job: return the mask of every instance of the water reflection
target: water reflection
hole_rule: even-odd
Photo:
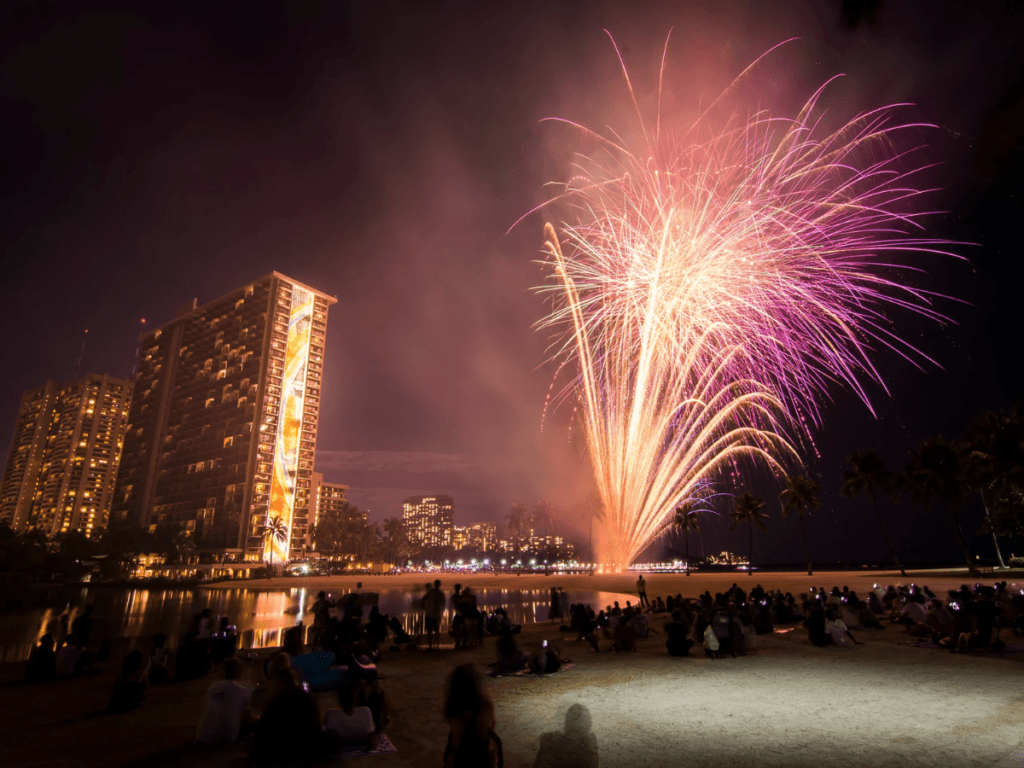
[[[98,639],[115,638],[150,638],[159,631],[168,635],[168,646],[174,650],[179,636],[188,630],[194,616],[208,607],[216,620],[225,616],[238,630],[241,648],[251,649],[281,645],[281,631],[300,623],[309,628],[313,617],[307,612],[315,596],[305,588],[265,591],[245,589],[203,590],[133,590],[99,589],[86,587],[69,593],[65,608],[48,608],[0,615],[0,662],[24,661],[45,632],[48,623],[59,620],[66,613],[69,627],[86,604],[93,605],[94,637]],[[548,621],[551,593],[546,589],[473,589],[480,610],[487,611],[504,606],[512,623],[521,624]],[[381,612],[396,615],[407,632],[416,635],[424,632],[424,615],[419,606],[425,589],[421,587],[417,590],[384,590],[377,593],[377,604]],[[566,592],[570,603],[589,603],[597,610],[617,600],[622,601],[631,597],[617,593],[575,590]],[[448,602],[442,618],[441,633],[448,633],[454,614],[451,604],[451,585],[445,585]],[[333,600],[344,597],[345,591],[331,594]]]

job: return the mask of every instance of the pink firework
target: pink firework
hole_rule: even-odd
[[[746,121],[731,119],[715,128],[707,112],[679,138],[663,129],[659,115],[654,131],[643,125],[643,147],[639,151],[575,125],[600,140],[599,154],[579,160],[577,172],[558,199],[569,203],[572,217],[558,229],[547,224],[545,251],[553,279],[541,289],[553,297],[553,310],[541,325],[561,332],[556,355],[573,363],[578,374],[573,389],[579,400],[595,475],[606,514],[598,544],[602,562],[620,567],[632,561],[664,529],[675,507],[704,495],[738,459],[754,459],[776,469],[798,459],[790,438],[818,422],[817,402],[834,382],[853,388],[870,410],[867,383],[885,384],[872,358],[883,346],[913,360],[928,359],[896,335],[889,312],[905,308],[938,321],[946,320],[933,309],[934,295],[903,282],[921,256],[949,255],[946,242],[925,238],[908,202],[923,193],[910,182],[920,166],[907,167],[912,154],[895,150],[897,133],[913,126],[896,120],[897,104],[861,114],[835,132],[821,132],[815,117],[823,85],[793,119],[758,112]]]

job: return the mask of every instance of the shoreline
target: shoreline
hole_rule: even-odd
[[[744,572],[694,572],[690,574],[646,574],[648,597],[653,598],[677,593],[689,598],[707,590],[713,593],[726,590],[734,583],[751,586],[760,584],[766,589],[780,589],[798,594],[811,586],[828,588],[846,585],[863,596],[876,583],[882,586],[916,583],[926,584],[939,595],[964,584],[1006,582],[1024,584],[1024,569],[1015,569],[974,576],[963,570],[935,569],[908,570],[904,578],[896,568],[876,571],[822,571],[810,576],[803,572],[779,571],[758,571],[749,576]],[[354,589],[361,582],[363,592],[394,590],[421,591],[426,582],[441,579],[444,591],[449,592],[456,583],[478,589],[533,590],[554,587],[576,590],[636,595],[636,574],[631,572],[582,575],[482,573],[423,573],[376,575],[285,577],[199,585],[196,589],[205,590],[247,589],[265,591],[305,590],[315,594],[318,590],[336,591],[340,588]]]

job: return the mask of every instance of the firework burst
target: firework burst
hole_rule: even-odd
[[[835,132],[821,132],[815,118],[823,85],[793,119],[758,112],[748,119],[713,122],[711,109],[680,136],[662,129],[660,113],[651,131],[636,108],[642,134],[641,151],[571,123],[598,141],[598,153],[578,159],[576,173],[556,199],[569,203],[570,217],[560,228],[546,225],[545,261],[552,279],[541,290],[552,296],[553,310],[540,326],[557,330],[555,356],[572,364],[578,374],[566,393],[577,396],[595,476],[606,513],[598,542],[600,561],[620,566],[631,562],[666,526],[673,509],[685,501],[704,498],[730,467],[749,459],[777,470],[798,459],[795,448],[819,421],[818,402],[835,382],[852,388],[870,410],[867,384],[885,385],[871,358],[883,346],[913,360],[928,359],[896,335],[889,313],[901,307],[942,322],[929,294],[906,283],[912,254],[948,254],[945,243],[924,237],[908,202],[924,191],[913,187],[907,152],[895,151],[894,134],[913,125],[897,121],[898,104],[861,114]]]

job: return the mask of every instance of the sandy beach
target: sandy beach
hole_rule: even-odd
[[[901,626],[854,633],[866,644],[852,649],[811,647],[800,628],[759,637],[757,652],[737,659],[671,658],[665,653],[662,634],[640,641],[637,654],[594,653],[582,643],[568,640],[551,623],[524,626],[521,641],[530,650],[545,638],[560,645],[578,666],[549,678],[488,678],[485,685],[494,699],[508,768],[533,765],[542,732],[561,730],[567,707],[578,702],[590,709],[602,766],[817,766],[837,762],[849,766],[957,766],[985,768],[1009,766],[1024,737],[1024,652],[999,657],[989,653],[958,654],[906,646],[907,636]],[[213,678],[152,688],[143,708],[123,716],[103,714],[117,665],[111,660],[96,677],[26,686],[20,682],[21,665],[0,667],[0,764],[24,766],[245,766],[249,762],[242,744],[206,752],[190,746],[206,690]],[[472,661],[483,669],[495,656],[493,638],[478,650],[386,653],[379,667],[395,710],[395,720],[386,730],[398,753],[324,765],[439,766],[447,731],[440,711],[445,677],[454,666]],[[651,576],[648,594],[716,592],[738,581],[797,592],[807,585],[847,585],[860,593],[873,583],[896,583],[900,576],[850,573],[790,574]],[[630,593],[634,579],[628,574],[587,577],[477,576],[458,579],[477,587],[533,588],[551,586]],[[420,578],[362,577],[363,590],[409,588],[426,580]],[[937,592],[963,583],[964,576],[916,573],[906,580],[927,584]],[[313,579],[303,586],[340,591],[354,585],[356,579]],[[317,695],[322,710],[335,705],[331,693]],[[449,591],[456,579],[447,575],[444,585]]]

